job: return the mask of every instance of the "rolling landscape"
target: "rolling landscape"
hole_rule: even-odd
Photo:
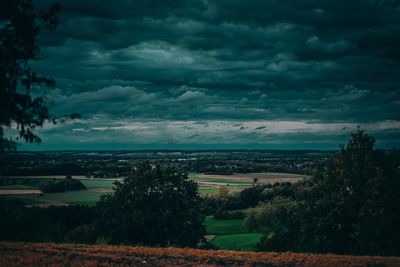
[[[395,0],[245,0],[176,0],[156,1],[144,0],[106,1],[54,0],[1,0],[0,5],[0,267],[41,266],[315,266],[395,267],[400,265],[400,39],[400,2]]]
[[[41,192],[41,183],[56,183],[63,180],[71,173],[71,169],[64,166],[65,162],[70,161],[71,153],[60,152],[44,153],[18,153],[0,157],[3,164],[3,175],[0,179],[0,200],[17,201],[28,207],[41,207],[79,205],[95,206],[101,195],[113,192],[115,180],[121,182],[124,177],[112,177],[118,176],[121,169],[121,162],[117,160],[113,163],[109,163],[110,153],[115,154],[117,158],[121,158],[118,152],[97,152],[95,157],[92,152],[79,152],[79,156],[75,154],[73,162],[83,162],[79,158],[85,158],[86,162],[79,166],[74,166],[73,169],[81,170],[70,177],[80,182],[85,186],[84,190],[60,192]],[[311,177],[303,173],[310,172],[310,167],[326,160],[326,152],[306,151],[302,152],[276,151],[246,151],[204,152],[200,151],[190,152],[173,152],[163,153],[146,151],[141,153],[135,152],[135,157],[124,156],[127,160],[123,161],[123,166],[129,170],[134,167],[129,165],[146,159],[156,162],[173,162],[181,168],[188,166],[186,161],[204,161],[204,166],[209,166],[205,173],[194,172],[202,170],[197,163],[188,173],[188,179],[197,183],[200,195],[207,197],[215,197],[222,187],[230,193],[239,193],[246,188],[268,186],[283,183],[295,183]],[[243,251],[255,251],[255,246],[263,234],[248,231],[244,224],[244,217],[239,219],[223,220],[215,219],[213,215],[207,215],[205,219],[206,233],[209,242],[219,249]],[[239,162],[257,153],[257,163],[246,160],[248,171],[255,170],[268,170],[272,168],[278,168],[290,171],[295,165],[298,173],[266,172],[233,173],[231,169],[227,170],[226,166],[230,166],[234,161],[236,168],[241,168]],[[95,178],[89,175],[84,175],[89,171],[82,168],[94,168],[89,165],[99,161],[107,162],[109,169],[103,171],[111,177]],[[12,171],[23,174],[36,173],[40,171],[46,175],[24,175],[14,176]],[[60,163],[58,172],[54,172],[58,164],[53,162],[55,153]],[[52,170],[43,170],[43,166],[51,165],[47,162],[52,162]],[[20,162],[13,162],[7,157],[18,157]],[[218,159],[220,166],[213,164],[214,158]],[[118,169],[119,173],[113,173],[114,169]],[[240,209],[244,214],[248,209]],[[149,157],[149,153],[155,155]],[[193,155],[198,155],[195,159]],[[275,163],[279,159],[279,163]]]

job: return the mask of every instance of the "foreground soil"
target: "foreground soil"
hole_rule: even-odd
[[[160,248],[116,246],[102,246],[67,244],[29,243],[22,243],[0,242],[0,266],[370,266],[400,266],[400,257],[394,257],[346,256],[329,254],[325,255],[294,253],[259,253],[224,251],[208,251],[192,249]]]

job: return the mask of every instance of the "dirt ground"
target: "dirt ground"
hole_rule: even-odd
[[[164,248],[137,247],[119,246],[96,246],[73,244],[20,243],[4,242],[0,242],[0,266],[7,266],[11,267],[18,266],[268,266],[272,267],[277,266],[297,267],[314,266],[328,267],[335,266],[355,266],[359,267],[364,266],[400,266],[400,257],[393,257],[350,256],[327,254],[323,255],[299,253],[278,253],[272,252],[264,253],[209,250],[209,251],[190,249]]]

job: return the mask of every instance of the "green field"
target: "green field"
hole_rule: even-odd
[[[214,194],[218,192],[219,190],[219,188],[209,188],[205,189],[200,189],[198,190],[200,194]]]
[[[255,244],[259,241],[263,234],[259,233],[245,233],[243,234],[218,235],[212,240],[212,242],[216,247],[227,250],[250,251],[254,251]]]
[[[194,180],[198,181],[207,182],[217,183],[230,184],[237,184],[250,186],[253,184],[246,182],[234,180],[225,179],[221,178],[197,178]]]
[[[203,178],[199,176],[199,173],[193,173],[193,172],[188,174],[188,178],[191,180],[197,181],[208,182],[218,183],[229,184],[239,184],[252,185],[251,183],[242,181],[232,180],[227,177],[228,178]]]
[[[212,217],[214,216],[206,216],[205,225],[206,223],[207,233],[211,234],[220,235],[229,234],[233,234],[246,233],[246,229],[245,229],[243,224],[243,220],[239,219],[240,220],[217,220]]]
[[[52,193],[46,194],[41,198],[57,201],[64,202],[68,204],[76,204],[91,205],[98,201],[103,193],[99,192],[92,192],[84,190],[80,191],[74,191],[58,193]]]
[[[102,180],[98,179],[94,180],[88,179],[80,179],[79,181],[87,187],[85,188],[112,188],[114,185],[115,180]]]
[[[207,234],[215,235],[215,238],[210,242],[215,246],[220,249],[232,250],[247,251],[254,251],[256,243],[260,240],[262,234],[258,233],[249,233],[245,228],[242,220],[217,220],[212,217],[214,216],[206,216],[205,222],[206,226]]]
[[[94,205],[100,198],[103,193],[99,192],[92,192],[84,190],[80,191],[74,191],[58,193],[50,193],[39,195],[40,194],[28,195],[12,195],[0,196],[0,198],[11,200],[17,200],[22,202],[27,205],[51,203],[55,201],[75,205],[79,204],[82,205]]]
[[[3,189],[38,189],[40,183],[45,182],[52,182],[53,180],[54,179],[44,178],[3,178],[1,179],[6,179],[8,181],[12,180],[16,183],[12,185],[6,185],[0,186],[0,190]],[[81,182],[88,188],[112,188],[114,182],[118,179],[113,180],[91,179],[77,179]]]
[[[224,186],[226,186],[228,190],[229,189],[241,189],[250,187],[253,185],[252,183],[234,180],[230,180],[229,177],[225,178],[201,178],[199,173],[191,172],[192,173],[188,173],[188,179],[194,181],[207,183],[205,182],[215,183],[213,186],[216,188],[201,188],[202,186],[201,184],[200,187],[199,192],[202,194],[214,194],[218,192],[219,191],[219,187]]]

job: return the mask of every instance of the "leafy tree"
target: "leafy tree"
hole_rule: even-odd
[[[305,181],[296,187],[296,205],[280,201],[265,204],[249,214],[246,223],[252,229],[275,232],[270,238],[265,236],[257,247],[262,250],[285,250],[330,253],[379,255],[400,255],[400,212],[400,158],[399,151],[387,151],[374,149],[375,139],[362,130],[358,130],[351,135],[351,139],[346,146],[341,146],[340,152],[331,158],[324,168],[319,169],[313,178]]]
[[[304,247],[321,252],[328,252],[360,254],[399,255],[400,247],[400,213],[400,159],[398,151],[374,150],[375,139],[362,130],[358,130],[352,134],[350,141],[346,146],[342,146],[340,152],[330,160],[326,168],[319,170],[309,185],[299,192],[299,196],[307,203],[304,211],[302,227]]]
[[[245,204],[247,208],[248,207],[253,207],[257,205],[260,201],[260,196],[265,187],[262,186],[256,186],[248,188],[247,188],[242,191],[241,190],[240,197],[241,202]]]
[[[298,232],[297,212],[300,210],[300,203],[292,199],[283,197],[277,197],[271,201],[259,205],[249,211],[244,222],[246,228],[250,231],[262,232],[265,234],[257,246],[259,250],[285,251],[296,247]]]
[[[154,166],[147,161],[135,167],[132,177],[124,178],[123,183],[116,182],[114,193],[103,197],[98,204],[98,209],[100,213],[100,228],[108,242],[115,244],[138,244],[164,246],[168,245],[181,246],[193,246],[204,236],[205,232],[201,210],[201,202],[195,182],[188,180],[187,175],[172,167]]]
[[[29,61],[36,58],[39,52],[39,49],[36,38],[43,29],[54,30],[58,23],[57,13],[60,11],[60,4],[55,4],[47,9],[39,11],[35,10],[32,0],[2,0],[0,3],[0,105],[1,109],[0,118],[0,151],[14,149],[16,144],[14,140],[5,138],[4,135],[4,129],[9,128],[15,123],[19,133],[19,138],[29,142],[39,142],[42,140],[32,131],[38,126],[42,126],[43,122],[49,118],[48,110],[45,106],[41,97],[33,97],[32,92],[33,86],[43,84],[51,88],[55,84],[53,80],[46,77],[42,77],[36,74],[29,65]]]

